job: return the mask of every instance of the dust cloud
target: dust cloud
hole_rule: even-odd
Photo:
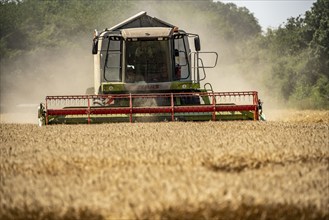
[[[37,123],[37,110],[40,102],[44,102],[46,95],[80,95],[85,94],[87,88],[93,86],[93,58],[91,54],[91,43],[86,40],[80,42],[79,45],[81,46],[68,49],[64,48],[59,49],[49,48],[38,48],[34,51],[21,56],[13,62],[7,63],[5,61],[1,67],[1,79],[0,83],[1,93],[1,108],[0,123]]]

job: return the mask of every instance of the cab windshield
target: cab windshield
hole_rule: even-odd
[[[165,40],[160,41],[158,40],[148,41],[126,41],[126,68],[125,81],[129,83],[140,82],[142,81],[150,83],[154,82],[165,82],[170,80],[169,70],[170,66],[169,41]]]

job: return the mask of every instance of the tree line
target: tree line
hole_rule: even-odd
[[[0,0],[0,57],[2,66],[6,66],[21,56],[34,56],[44,49],[57,49],[64,48],[68,50],[83,46],[89,49],[93,28],[102,29],[110,27],[140,11],[152,10],[159,18],[174,24],[190,25],[191,29],[199,29],[212,34],[208,41],[214,44],[221,43],[218,47],[225,45],[223,53],[231,54],[223,58],[222,65],[234,64],[244,71],[246,78],[257,77],[259,82],[265,86],[266,90],[288,105],[303,108],[329,108],[329,0],[317,0],[305,16],[291,17],[280,27],[263,32],[257,20],[247,8],[239,7],[232,3],[214,2],[210,0],[188,1],[134,1],[124,0],[120,1],[112,0],[107,1],[101,0],[53,0],[49,1],[31,0]],[[1,68],[1,78],[14,72],[24,74],[24,66],[17,65],[8,69]]]

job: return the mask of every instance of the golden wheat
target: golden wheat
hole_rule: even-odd
[[[35,125],[23,124],[0,124],[0,148],[1,152],[0,165],[0,219],[75,219],[119,219],[146,218],[159,219],[329,219],[329,134],[328,111],[320,114],[309,112],[299,114],[315,114],[312,121],[309,117],[282,121],[260,122],[215,122],[193,123],[176,122],[128,124],[76,125],[62,125],[39,128]]]

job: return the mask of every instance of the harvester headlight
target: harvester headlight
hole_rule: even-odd
[[[111,91],[113,90],[113,86],[109,86],[108,88],[110,92]]]
[[[186,87],[186,84],[183,84],[182,87],[184,89],[186,89],[187,85]]]

